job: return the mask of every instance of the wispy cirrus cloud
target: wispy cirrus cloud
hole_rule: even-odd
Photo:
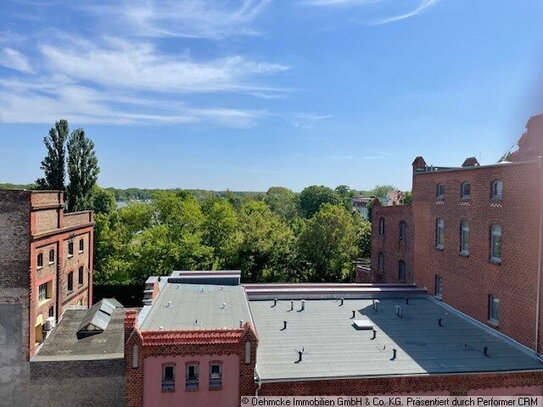
[[[26,56],[20,52],[12,48],[6,47],[0,51],[0,65],[15,70],[22,72],[29,73],[33,71],[33,70]]]
[[[123,21],[119,28],[127,34],[146,37],[179,37],[221,39],[235,35],[254,35],[259,33],[250,25],[272,0],[243,0],[239,1],[221,0],[206,1],[202,0],[167,0],[159,2],[148,0],[109,0],[91,4],[85,4],[80,7],[100,17],[109,17],[113,14]]]
[[[379,3],[383,5],[392,5],[397,6],[398,2],[395,0],[302,0],[302,4],[313,6],[327,7],[330,8],[341,8],[367,6],[375,5]],[[411,11],[388,17],[375,18],[366,21],[365,24],[374,25],[380,25],[395,22],[414,17],[422,13],[431,7],[435,6],[440,0],[419,0],[418,6]]]
[[[298,113],[294,115],[291,121],[292,125],[296,127],[301,128],[307,129],[312,127],[315,123],[320,122],[324,120],[330,119],[334,117],[333,115],[326,115],[311,113]]]
[[[402,20],[416,16],[422,13],[431,7],[436,5],[440,0],[422,0],[422,1],[417,8],[410,12],[396,16],[375,20],[370,24],[374,25],[380,25],[394,22]]]

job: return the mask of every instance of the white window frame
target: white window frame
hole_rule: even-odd
[[[466,220],[462,220],[460,224],[460,255],[465,256],[469,256],[470,246],[470,223]]]
[[[504,187],[503,182],[501,179],[496,179],[498,180],[494,180],[491,184],[491,199],[495,201],[499,201],[503,199],[503,191]]]
[[[444,237],[445,233],[444,229],[445,227],[445,223],[443,218],[438,218],[436,219],[435,228],[435,245],[436,249],[441,250],[443,250],[444,246]]]
[[[502,235],[503,233],[501,225],[497,224],[492,224],[490,231],[490,260],[495,263],[501,263],[502,259]],[[495,250],[496,244],[499,250],[499,256],[495,256]],[[497,243],[497,239],[499,239],[498,241]]]

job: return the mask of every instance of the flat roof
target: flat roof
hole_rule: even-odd
[[[278,381],[342,377],[371,377],[405,375],[418,375],[543,369],[543,364],[519,345],[494,333],[455,311],[450,310],[426,296],[417,298],[409,298],[409,305],[404,298],[393,298],[379,299],[377,311],[373,310],[372,299],[345,299],[342,306],[338,299],[305,300],[305,310],[301,311],[301,300],[294,300],[294,310],[290,312],[290,300],[278,300],[276,307],[273,300],[252,300],[249,304],[259,338],[257,353],[257,368],[261,381]],[[353,320],[368,319],[376,331],[376,338],[372,340],[373,330],[358,330],[353,327]],[[402,307],[403,318],[396,316],[396,306]],[[303,350],[302,361],[297,364],[298,352]],[[393,360],[393,349],[397,349],[397,357]],[[356,310],[356,318],[352,318],[352,310]],[[484,347],[488,347],[488,357],[484,353]],[[283,321],[287,321],[287,328],[283,329]],[[437,321],[442,318],[443,328]]]
[[[61,320],[46,339],[32,361],[90,360],[124,358],[124,308],[118,308],[113,311],[110,321],[104,331],[100,333],[79,339],[76,336],[79,326],[86,316],[88,310],[82,309],[68,309],[64,312]]]
[[[236,286],[199,284],[185,284],[169,282],[163,286],[157,298],[150,308],[140,327],[140,331],[153,330],[205,329],[240,328],[240,320],[244,322],[252,321],[244,288],[240,285]]]

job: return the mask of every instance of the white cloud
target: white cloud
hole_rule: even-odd
[[[185,55],[174,56],[158,52],[151,43],[131,43],[117,39],[109,39],[106,45],[100,46],[84,41],[78,41],[71,47],[64,43],[62,47],[42,45],[40,49],[50,70],[78,81],[89,81],[105,86],[163,92],[203,92],[260,90],[260,86],[251,81],[255,76],[268,75],[288,70],[288,66],[272,63],[251,61],[241,56],[232,56],[203,62],[195,61]]]
[[[109,18],[113,15],[120,19],[120,29],[131,35],[149,37],[183,37],[220,39],[234,35],[253,35],[258,33],[249,26],[262,11],[271,0],[243,0],[239,1],[223,0],[176,0],[157,1],[153,0],[118,0],[114,2],[108,1],[98,5],[84,5],[83,8],[100,16]]]
[[[296,127],[307,129],[310,128],[317,122],[333,118],[333,115],[321,115],[313,113],[297,113],[292,120],[292,124]]]
[[[408,13],[392,17],[380,19],[373,22],[372,25],[380,25],[398,21],[413,17],[423,12],[429,8],[436,5],[440,0],[422,0],[418,7],[414,10]]]
[[[14,49],[6,47],[0,53],[0,65],[4,66],[11,69],[27,73],[33,72],[31,65],[25,55],[18,51]]]

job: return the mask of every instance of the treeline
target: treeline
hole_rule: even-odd
[[[298,194],[286,188],[274,187],[261,194],[239,194],[228,192],[221,195],[213,193],[202,196],[190,191],[153,191],[148,202],[132,202],[121,208],[116,209],[114,192],[107,190],[96,190],[94,194],[94,208],[96,212],[95,241],[95,281],[100,284],[143,283],[150,275],[167,275],[176,269],[241,269],[244,282],[348,281],[353,277],[354,263],[358,258],[370,256],[371,225],[356,212],[349,209],[352,196],[355,192],[344,186],[333,189],[322,186],[310,186]]]

